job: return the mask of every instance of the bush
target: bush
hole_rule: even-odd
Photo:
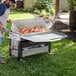
[[[24,8],[18,8],[15,10],[20,11],[24,10],[22,9]]]
[[[33,12],[35,10],[32,8],[27,8],[27,12]]]
[[[76,10],[74,9],[76,5],[76,0],[67,0],[69,4],[69,9],[72,10]]]
[[[34,10],[34,13],[39,14],[40,14],[40,10]]]
[[[33,12],[34,9],[32,8],[19,8],[15,10],[19,11],[28,12]]]
[[[36,1],[38,2],[34,3],[33,8],[36,8],[40,10],[43,9],[47,9],[47,7],[55,0],[38,0]]]
[[[46,16],[47,15],[46,10],[41,10],[40,16]]]
[[[24,13],[26,11],[28,10],[25,8],[23,8]]]
[[[50,9],[50,13],[51,15],[55,14],[55,9],[53,8]]]

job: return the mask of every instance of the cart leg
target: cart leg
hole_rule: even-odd
[[[9,56],[12,56],[11,51],[11,39],[9,39]]]
[[[21,61],[22,61],[22,46],[20,41],[19,40],[18,49],[18,60]]]
[[[49,42],[49,49],[48,51],[50,54],[51,50],[51,42]]]

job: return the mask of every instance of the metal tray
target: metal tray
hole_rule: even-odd
[[[67,37],[67,35],[63,33],[58,32],[50,30],[50,31],[39,33],[28,35],[22,35],[21,38],[24,39],[29,40],[33,42],[50,42],[60,40]]]

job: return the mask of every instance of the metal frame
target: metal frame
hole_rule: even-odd
[[[22,54],[23,56],[23,48],[22,50],[23,45],[22,41],[18,41],[18,59],[20,62],[23,58]],[[9,39],[9,56],[13,57],[11,56],[13,56],[11,50],[12,52],[11,43],[11,39]],[[48,53],[52,52],[51,51],[51,42],[48,42]],[[38,52],[37,54],[39,54]],[[26,57],[26,56],[25,55],[25,57]]]

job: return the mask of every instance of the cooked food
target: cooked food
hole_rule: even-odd
[[[43,32],[48,30],[46,29],[45,28],[41,26],[36,26],[38,27],[26,28],[19,29],[20,34],[25,34],[37,32]]]

